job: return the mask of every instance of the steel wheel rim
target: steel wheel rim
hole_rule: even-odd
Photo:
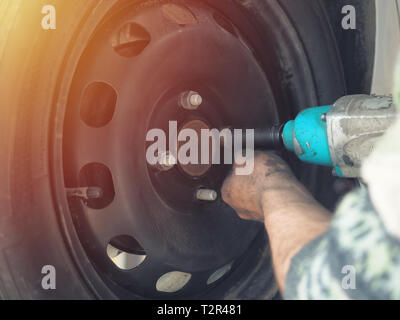
[[[113,281],[107,281],[110,279],[106,279],[102,278],[103,282],[105,279],[107,284],[107,288],[102,285],[98,285],[96,289],[98,291],[111,297],[115,294],[119,296],[125,296],[125,297],[129,296],[133,297],[137,296],[136,294],[129,291],[116,285]],[[261,233],[261,237],[260,239],[260,235],[255,242],[259,242],[261,245],[265,245],[265,236],[262,231],[262,226],[258,226],[260,227],[259,229]],[[73,249],[73,253],[75,256],[77,251],[78,252],[78,256],[83,256],[81,255],[86,253],[81,249],[83,248]],[[57,194],[58,198],[59,198],[60,202],[65,204],[65,200],[62,199],[62,195],[61,194]],[[250,256],[253,256],[254,259],[257,259],[258,254],[257,252],[253,252]],[[225,285],[223,281],[219,283],[221,288],[222,287],[227,287],[225,282]],[[70,221],[67,222],[69,230],[70,229],[75,227],[71,225]],[[168,297],[180,298],[179,297],[179,295],[168,295]],[[76,230],[72,230],[73,236],[77,237],[76,236]],[[82,269],[90,268],[87,265],[82,267]],[[243,265],[242,261],[238,261],[238,265]],[[138,295],[147,297],[149,296],[145,294],[140,294]],[[70,208],[68,209],[73,209],[73,203],[71,208],[71,203],[69,204]],[[157,297],[164,297],[166,296],[162,294]],[[231,273],[236,271],[233,267]],[[189,294],[183,297],[187,297],[192,295]],[[200,294],[194,294],[193,296],[197,296]],[[96,277],[94,277],[95,280],[100,278]],[[111,289],[113,293],[112,293],[108,290]],[[236,279],[238,279],[237,274],[236,275]],[[67,231],[71,233],[71,230]],[[240,268],[241,267],[236,268],[239,270]],[[95,270],[99,271],[97,268]],[[230,277],[228,273],[228,278]],[[252,265],[254,266],[254,262]],[[287,117],[287,114],[286,116],[283,117]],[[89,277],[92,278],[93,280],[93,277]],[[181,292],[184,293],[185,295],[185,292]],[[205,275],[204,278],[206,278]]]

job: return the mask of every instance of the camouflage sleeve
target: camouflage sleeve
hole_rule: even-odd
[[[338,207],[332,224],[328,232],[305,246],[293,259],[286,280],[285,299],[400,299],[400,241],[389,234],[373,206],[367,190],[363,188],[348,194]]]

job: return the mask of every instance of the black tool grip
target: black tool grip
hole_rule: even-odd
[[[271,128],[261,129],[255,129],[255,133],[254,140],[255,149],[268,150],[279,150],[283,148],[283,138],[282,140],[283,125],[276,125]]]

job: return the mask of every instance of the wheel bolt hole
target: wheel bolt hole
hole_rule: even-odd
[[[158,292],[173,293],[178,292],[186,286],[190,280],[192,276],[190,273],[176,271],[172,271],[165,274],[161,276],[158,280],[156,284],[156,288]]]
[[[131,270],[137,267],[143,263],[146,258],[146,252],[135,238],[126,235],[122,235],[113,238],[109,243],[107,247],[107,254],[110,259],[119,269],[124,270]]]
[[[207,281],[207,285],[210,285],[216,282],[222,278],[230,271],[232,267],[232,263],[231,263],[222,267],[211,274]]]
[[[130,58],[138,56],[148,45],[151,41],[151,37],[147,30],[141,26],[135,23],[127,23],[115,34],[112,40],[112,45],[116,53],[121,56]]]
[[[217,24],[223,29],[231,34],[235,37],[237,38],[238,36],[234,27],[231,22],[222,15],[218,13],[214,13],[213,16],[214,19]]]
[[[112,119],[115,111],[117,99],[117,93],[109,84],[101,82],[94,82],[88,86],[85,90],[81,101],[81,105],[80,112],[81,118],[88,126],[98,128],[102,127],[108,124]]]

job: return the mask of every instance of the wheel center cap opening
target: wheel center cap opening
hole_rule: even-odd
[[[188,164],[183,164],[178,161],[179,167],[188,175],[192,177],[199,177],[205,175],[212,166],[212,148],[211,137],[209,140],[209,158],[206,165],[201,163],[202,151],[202,147],[201,130],[210,130],[209,125],[205,122],[201,120],[192,120],[185,123],[183,127],[180,129],[180,133],[184,130],[189,129],[193,130],[196,134],[197,138],[197,148],[198,152],[197,157],[197,164],[190,163]],[[188,144],[190,139],[188,137],[185,141],[178,141],[178,155],[180,152],[182,147]],[[190,141],[191,145],[194,141]]]

